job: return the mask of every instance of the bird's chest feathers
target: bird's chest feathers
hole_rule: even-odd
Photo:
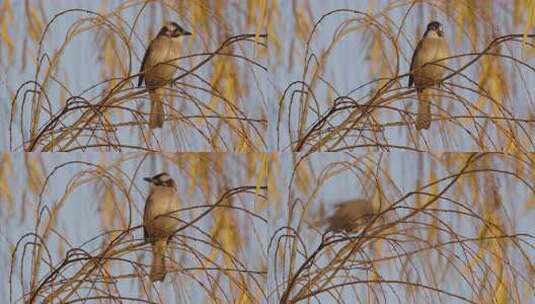
[[[417,66],[420,66],[426,63],[435,61],[443,58],[448,57],[448,51],[443,38],[437,37],[426,37],[422,42],[418,51],[418,55],[416,61]],[[446,62],[441,62],[437,64],[443,64]]]
[[[158,63],[167,62],[180,56],[179,42],[179,38],[159,37],[152,42],[150,49],[150,54],[149,58],[148,67],[152,67],[158,64]],[[175,64],[177,63],[171,62],[169,64]]]
[[[162,187],[158,187],[151,192],[150,197],[150,205],[148,209],[149,218],[153,218],[159,215],[165,214],[176,210],[180,207],[176,196],[176,192],[171,188]]]

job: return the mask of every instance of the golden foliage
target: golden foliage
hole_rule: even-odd
[[[8,57],[6,63],[9,64],[12,62],[15,50],[15,43],[10,34],[9,29],[13,24],[13,12],[11,4],[11,0],[2,1],[2,5],[0,7],[0,40],[2,43],[1,48],[3,44],[7,49],[8,53]]]
[[[28,154],[24,154],[25,157],[26,171],[28,178],[28,185],[30,192],[38,196],[40,192],[43,185],[44,179],[45,178],[42,165],[40,162],[40,158],[36,155]]]
[[[7,214],[11,214],[10,210],[11,211],[13,206],[14,198],[13,194],[9,185],[9,181],[15,179],[15,176],[13,174],[13,166],[11,157],[9,153],[3,151],[0,161],[0,201],[5,200],[7,204]]]

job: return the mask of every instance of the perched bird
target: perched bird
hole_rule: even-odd
[[[179,222],[177,218],[176,211],[180,208],[180,203],[177,194],[177,186],[173,179],[166,173],[162,173],[149,178],[144,178],[144,180],[150,183],[150,191],[145,204],[143,220],[144,232],[144,238],[152,244],[153,258],[151,269],[149,277],[151,282],[158,281],[163,281],[166,275],[165,254],[169,240],[172,236]]]
[[[431,119],[431,96],[430,92],[427,88],[437,85],[442,78],[447,69],[442,67],[446,65],[446,61],[434,62],[448,56],[448,45],[445,39],[441,24],[437,20],[429,23],[423,37],[419,42],[414,52],[411,62],[409,80],[408,86],[410,87],[414,84],[417,89],[419,103],[418,108],[418,112],[416,120],[416,130],[427,129],[430,127]],[[436,62],[432,64],[425,63]]]
[[[138,87],[142,85],[143,79],[148,89],[151,102],[151,108],[149,120],[149,127],[153,129],[162,127],[164,119],[163,97],[165,90],[163,86],[167,85],[173,78],[177,70],[176,64],[173,60],[180,56],[179,48],[182,37],[192,35],[174,22],[169,22],[163,26],[156,38],[151,41],[143,59],[140,70],[138,82]]]
[[[336,204],[333,214],[326,219],[320,220],[319,225],[328,225],[327,231],[344,231],[348,233],[355,232],[357,231],[365,225],[377,214],[374,210],[371,201],[363,199],[355,199],[346,201]]]

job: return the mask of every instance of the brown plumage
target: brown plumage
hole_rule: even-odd
[[[344,231],[348,233],[355,232],[359,230],[371,220],[376,213],[370,201],[363,199],[355,199],[346,201],[336,204],[335,209],[331,216],[321,221],[322,224],[328,225],[327,230],[336,231]]]
[[[165,255],[168,243],[179,223],[176,212],[180,208],[180,203],[177,194],[177,188],[175,183],[166,173],[162,173],[150,178],[145,178],[146,181],[151,183],[149,194],[146,201],[143,218],[144,234],[144,238],[152,244],[153,260],[149,277],[151,282],[164,280],[167,272],[165,261]]]
[[[419,102],[416,123],[416,130],[427,129],[430,127],[431,119],[431,91],[430,87],[438,85],[447,70],[439,65],[446,66],[446,61],[442,61],[432,64],[425,64],[432,62],[448,57],[448,46],[446,41],[443,36],[441,24],[435,21],[429,24],[423,37],[419,42],[414,52],[411,62],[409,80],[408,86],[410,87],[414,84],[417,89],[417,93]]]
[[[151,41],[143,59],[140,70],[138,85],[139,87],[145,80],[151,102],[151,109],[149,119],[149,127],[153,129],[162,127],[165,115],[163,103],[165,92],[164,86],[168,84],[173,78],[177,70],[177,63],[172,59],[177,59],[180,55],[180,41],[182,36],[191,35],[191,33],[184,30],[176,23],[170,22],[161,29],[156,38]]]

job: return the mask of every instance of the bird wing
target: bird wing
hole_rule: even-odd
[[[150,193],[149,196],[147,198],[144,209],[144,225],[143,223],[144,238],[146,241],[149,237],[148,232],[146,226],[149,223],[146,223],[146,217],[148,214],[148,208],[152,202],[152,196]]]
[[[147,60],[148,56],[149,52],[150,53],[152,45],[152,40],[144,55],[141,65],[138,78],[138,85],[136,86],[140,87],[141,86],[144,79],[144,74],[145,64]]]
[[[415,61],[417,54],[421,48],[423,41],[423,39],[421,39],[418,43],[416,48],[413,53],[413,55],[411,61],[409,73],[409,78],[408,87],[410,87],[412,86],[414,82],[414,78],[412,73],[414,68]]]

